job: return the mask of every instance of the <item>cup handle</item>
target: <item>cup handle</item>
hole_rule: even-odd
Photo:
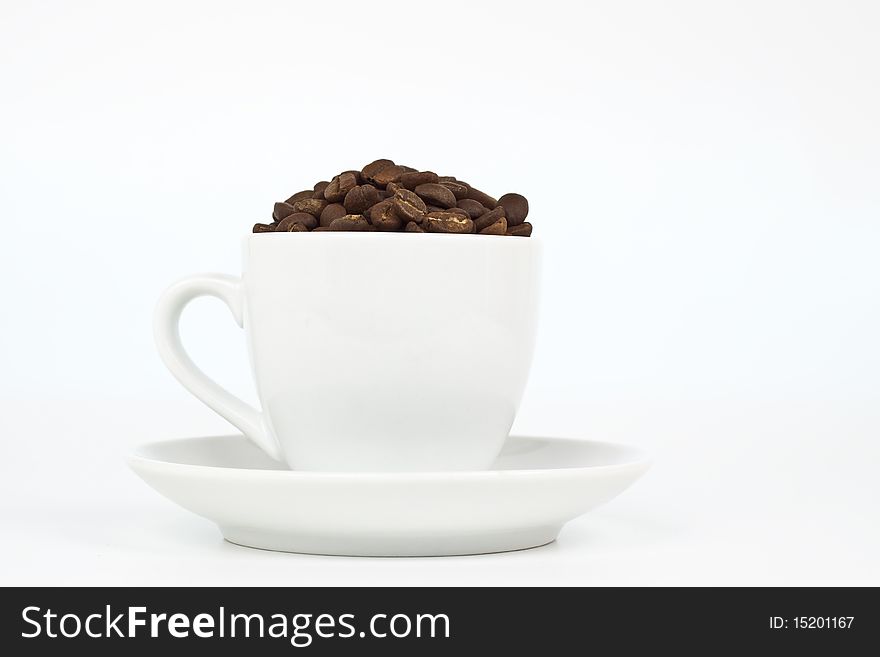
[[[203,296],[212,296],[224,301],[229,308],[239,326],[243,327],[243,297],[242,282],[240,278],[221,274],[200,274],[183,279],[173,284],[162,294],[155,309],[153,327],[155,340],[160,356],[167,367],[180,383],[196,397],[240,430],[271,457],[282,461],[281,449],[266,425],[262,413],[233,395],[207,376],[192,360],[186,352],[180,339],[179,322],[183,310],[193,299]]]

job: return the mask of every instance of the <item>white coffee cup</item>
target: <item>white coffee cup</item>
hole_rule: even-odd
[[[487,469],[498,454],[511,428],[527,379],[535,342],[541,246],[536,238],[477,235],[319,232],[253,234],[244,239],[244,266],[242,279],[216,273],[191,276],[171,286],[160,299],[154,317],[154,334],[163,362],[186,388],[273,457],[298,470],[335,471],[439,471]],[[182,310],[193,298],[212,295],[226,302],[247,337],[261,411],[254,409],[209,379],[191,360],[181,344],[178,325]]]

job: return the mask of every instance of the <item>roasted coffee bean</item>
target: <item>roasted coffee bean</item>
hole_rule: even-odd
[[[310,214],[299,212],[288,216],[279,223],[275,228],[276,232],[282,232],[289,229],[289,226],[294,223],[298,223],[309,229],[317,228],[318,222],[317,218]]]
[[[393,202],[394,211],[403,222],[411,221],[420,223],[425,215],[427,207],[423,200],[415,193],[401,187],[395,191]]]
[[[426,215],[422,223],[423,228],[428,232],[441,233],[471,233],[475,232],[474,222],[468,217],[464,215],[452,212],[433,212]]]
[[[324,199],[324,192],[326,188],[329,184],[329,181],[320,181],[315,184],[313,192],[313,198]]]
[[[399,165],[396,165],[387,167],[374,174],[371,179],[377,186],[384,187],[391,182],[395,182],[400,175],[412,171],[412,168]]]
[[[440,184],[450,190],[453,194],[456,200],[465,199],[468,192],[468,186],[456,181],[444,181],[439,183]]]
[[[310,198],[298,201],[293,206],[296,212],[304,212],[312,215],[316,217],[319,217],[324,209],[328,204],[327,200]]]
[[[362,213],[370,220],[374,210],[378,212],[385,208],[387,206],[391,205],[393,199],[383,199],[378,202],[367,209]]]
[[[395,165],[393,161],[389,159],[378,159],[363,167],[361,173],[364,180],[372,180],[375,174],[379,173],[382,169],[390,167]]]
[[[505,235],[508,228],[506,217],[501,217],[496,222],[478,232],[481,234],[498,235]]]
[[[335,219],[328,228],[332,231],[366,231],[370,230],[370,225],[366,218],[360,214],[345,215],[345,216]]]
[[[289,226],[296,222],[294,220],[289,220],[289,217],[299,215],[304,213],[293,213],[279,222],[274,225],[275,232],[287,232]]]
[[[521,194],[509,193],[497,200],[454,176],[440,176],[433,172],[396,164],[391,159],[378,159],[364,166],[360,171],[346,170],[327,181],[316,182],[311,191],[298,192],[285,201],[273,205],[273,224],[257,223],[252,232],[355,231],[392,231],[450,233],[478,233],[488,235],[531,236],[532,225],[525,221],[529,213],[528,202]]]
[[[356,184],[359,185],[364,184],[365,180],[363,178],[361,171],[357,170],[346,170],[339,175],[350,174],[354,175],[356,180]]]
[[[295,218],[297,223],[300,223],[310,230],[313,229],[319,225],[319,219],[313,215],[305,213],[298,213],[290,217]]]
[[[468,186],[468,191],[466,198],[477,201],[490,210],[496,208],[497,202],[494,198],[471,186]]]
[[[529,237],[532,232],[532,225],[528,222],[524,222],[524,223],[508,228],[507,235],[516,236],[522,236]]]
[[[397,182],[402,186],[409,190],[414,190],[418,185],[438,182],[438,177],[436,173],[429,171],[417,172],[409,172],[401,174]]]
[[[482,230],[498,221],[501,218],[506,218],[504,207],[498,207],[483,214],[475,220],[475,227],[477,232],[481,232]]]
[[[275,221],[279,221],[283,219],[287,216],[296,212],[295,208],[292,205],[285,202],[277,202],[274,206],[272,216]]]
[[[372,208],[370,220],[373,226],[380,231],[398,231],[404,223],[397,213],[393,201],[387,200],[381,202]]]
[[[286,223],[286,220],[280,223],[274,232],[308,232],[308,228],[307,228],[302,224],[298,222],[294,222]]]
[[[329,227],[325,226],[319,226],[314,229],[310,232],[325,232],[330,230]]]
[[[445,208],[449,208],[456,205],[456,200],[452,191],[438,183],[428,183],[417,186],[414,191],[427,203]]]
[[[297,201],[312,198],[314,191],[312,190],[305,190],[298,192],[290,197],[285,202],[293,206]]]
[[[333,220],[345,216],[347,212],[344,205],[337,203],[327,205],[321,213],[320,218],[320,225],[324,227],[329,227]]]
[[[357,179],[355,175],[349,172],[347,172],[334,177],[327,186],[324,191],[324,198],[329,202],[333,203],[342,202],[349,191],[357,185]]]
[[[367,184],[355,187],[346,194],[343,204],[349,214],[361,214],[368,208],[380,201],[378,191],[373,185]]]
[[[527,199],[520,194],[512,193],[508,193],[499,198],[497,202],[497,206],[505,208],[506,216],[509,226],[515,226],[523,223],[528,214],[529,209]]]
[[[464,199],[458,200],[457,207],[465,210],[472,219],[475,219],[483,214],[487,212],[487,208],[478,202],[471,199]]]

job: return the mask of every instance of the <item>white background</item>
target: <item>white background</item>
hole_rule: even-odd
[[[880,6],[872,2],[383,2],[5,2],[0,3],[0,465],[0,584],[250,584],[880,584],[880,477],[880,264]],[[496,195],[515,190],[527,195],[546,256],[540,338],[516,432],[618,440],[648,448],[657,458],[651,473],[612,504],[569,525],[554,546],[509,555],[417,560],[336,559],[257,552],[223,543],[213,526],[163,500],[124,468],[123,455],[141,441],[230,431],[227,425],[176,385],[155,354],[150,331],[152,305],[165,284],[195,270],[239,271],[239,238],[292,192],[379,157],[458,176]],[[183,335],[197,362],[235,392],[253,401],[242,336],[221,304],[198,301],[184,318]]]

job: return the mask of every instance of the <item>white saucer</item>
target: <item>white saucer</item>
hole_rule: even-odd
[[[633,448],[608,443],[563,439],[510,437],[491,471],[436,473],[330,473],[289,471],[266,456],[242,436],[217,436],[157,442],[142,446],[127,460],[134,471],[159,493],[187,509],[217,523],[224,537],[232,543],[270,550],[333,555],[388,556],[440,556],[509,551],[539,546],[554,541],[564,523],[619,495],[649,467],[645,454]]]

